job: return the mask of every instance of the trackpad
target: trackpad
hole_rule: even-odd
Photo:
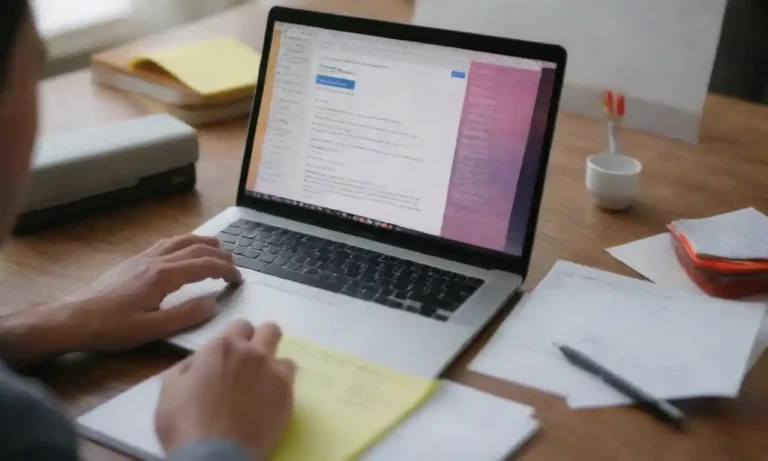
[[[227,286],[219,281],[207,281],[186,287],[168,297],[163,304],[163,308],[170,308],[194,297],[216,295],[221,307],[220,313],[213,320],[199,328],[174,337],[169,342],[194,351],[222,333],[233,320],[244,319],[256,325],[266,322],[273,322],[281,326],[285,334],[315,342],[402,370],[429,376],[438,371],[442,361],[447,361],[468,338],[468,332],[463,328],[346,297],[318,291],[316,299],[305,287],[296,286],[302,293],[292,291],[293,286],[274,286],[250,280],[239,286]]]
[[[310,339],[314,331],[332,328],[338,321],[339,310],[347,310],[333,305],[285,290],[256,282],[246,282],[239,286],[226,286],[222,282],[206,281],[175,293],[165,300],[163,307],[175,306],[193,297],[215,295],[220,306],[220,312],[211,322],[195,330],[176,336],[173,341],[196,349],[222,333],[233,320],[244,319],[256,325],[266,322],[273,322],[281,326],[286,334]]]

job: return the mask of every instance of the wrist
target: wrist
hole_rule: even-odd
[[[78,350],[77,329],[71,328],[65,312],[69,310],[65,303],[33,306],[0,318],[0,358],[13,366],[25,366],[69,352]]]

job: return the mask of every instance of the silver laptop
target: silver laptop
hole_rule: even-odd
[[[286,334],[316,342],[414,374],[437,377],[522,285],[529,263],[566,60],[565,50],[556,46],[275,7],[270,13],[235,207],[228,208],[196,230],[196,234],[217,236],[225,249],[233,252],[246,281],[242,286],[226,287],[219,281],[207,281],[185,288],[166,299],[167,308],[193,296],[217,293],[222,313],[206,326],[171,339],[179,346],[194,350],[219,333],[235,318],[279,323]]]

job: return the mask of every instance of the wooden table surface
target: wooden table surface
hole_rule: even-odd
[[[557,259],[565,259],[628,275],[637,275],[604,252],[604,248],[663,232],[665,224],[679,217],[703,217],[751,205],[768,212],[768,108],[710,95],[706,103],[701,143],[693,146],[629,130],[622,136],[625,149],[643,162],[644,168],[639,203],[624,213],[607,213],[595,209],[583,184],[585,157],[603,148],[605,132],[602,122],[567,113],[560,113],[536,240],[532,266],[525,288],[533,288]],[[516,460],[768,460],[768,361],[763,357],[747,376],[742,393],[737,400],[697,400],[682,404],[693,420],[689,432],[679,434],[634,409],[620,408],[571,412],[560,398],[467,371],[465,366],[501,322],[501,315],[454,365],[447,375],[452,379],[492,393],[534,405],[543,428]],[[161,238],[189,231],[233,202],[243,151],[245,118],[200,129],[201,155],[197,192],[156,201],[96,217],[25,238],[11,239],[0,254],[0,290],[4,313],[55,298],[94,279],[103,270]],[[39,373],[55,390],[73,415],[81,414],[123,390],[171,365],[180,357],[168,347],[156,344],[134,351],[111,355],[82,355],[66,357],[42,368]],[[87,70],[50,79],[42,84],[42,133],[51,133],[135,117],[143,111],[118,92],[92,87]],[[408,22],[413,10],[408,0],[276,0],[254,2],[174,32],[170,36],[190,38],[229,31],[260,50],[266,14],[271,4],[286,4]],[[125,457],[88,442],[83,442],[84,460],[117,460]]]

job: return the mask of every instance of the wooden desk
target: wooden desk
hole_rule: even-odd
[[[526,287],[531,289],[557,259],[566,259],[629,275],[634,273],[602,251],[607,247],[662,232],[665,224],[678,217],[706,216],[750,205],[768,212],[768,109],[711,95],[706,104],[701,145],[693,146],[627,130],[623,144],[645,164],[639,203],[628,212],[612,214],[595,210],[583,185],[585,157],[604,146],[604,125],[599,122],[564,112],[559,119],[532,266]],[[740,398],[730,401],[706,400],[682,405],[694,420],[690,432],[680,435],[631,408],[571,412],[560,398],[469,372],[465,366],[501,322],[500,317],[450,370],[449,378],[504,397],[534,405],[544,428],[518,457],[523,460],[764,460],[768,455],[768,360],[762,358],[748,376]],[[167,236],[187,232],[233,202],[243,149],[245,120],[236,120],[200,130],[202,152],[197,193],[174,197],[93,218],[27,238],[11,240],[0,255],[0,291],[6,310],[54,298],[92,280],[105,268]],[[154,345],[118,355],[67,357],[39,372],[55,390],[73,415],[81,414],[133,384],[171,365],[179,356],[163,345]],[[42,86],[42,132],[48,133],[134,117],[142,112],[117,92],[91,87],[86,70],[46,81]],[[275,0],[253,3],[172,33],[189,38],[226,30],[260,49],[265,16],[271,3],[289,4],[408,22],[412,11],[406,0]],[[83,455],[86,460],[112,460],[125,458],[89,442],[83,442]]]

